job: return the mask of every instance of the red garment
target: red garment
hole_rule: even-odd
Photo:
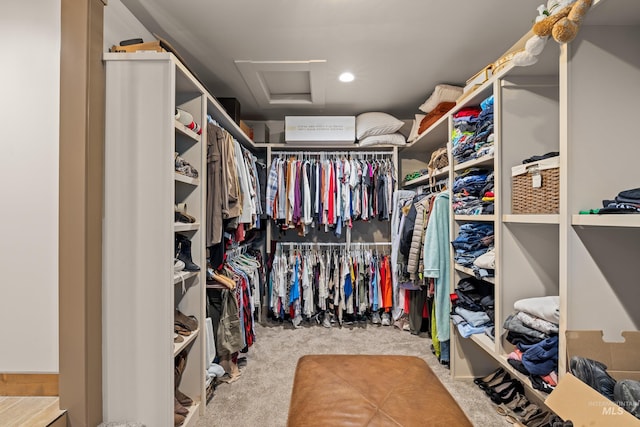
[[[335,183],[335,177],[333,165],[333,162],[330,162],[331,166],[329,168],[329,198],[327,217],[327,224],[334,224],[333,220],[335,207],[335,190],[336,192]]]
[[[391,307],[393,306],[393,293],[391,277],[391,270],[389,261],[389,257],[385,256],[382,261],[380,270],[381,274],[381,283],[382,305],[386,312],[389,312]]]
[[[407,288],[403,291],[405,292],[404,305],[404,313],[408,314],[410,311],[410,292]]]
[[[461,109],[453,115],[454,118],[465,117],[477,117],[480,113],[482,111],[480,107],[467,107]]]

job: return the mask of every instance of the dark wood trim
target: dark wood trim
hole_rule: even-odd
[[[0,396],[58,396],[59,390],[59,374],[28,374],[0,373]]]
[[[60,408],[68,411],[70,426],[95,426],[102,422],[102,325],[101,321],[102,251],[102,229],[105,77],[102,60],[104,2],[100,0],[61,0],[60,136],[59,181],[59,383]]]

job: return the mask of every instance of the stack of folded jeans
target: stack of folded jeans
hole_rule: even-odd
[[[455,214],[462,215],[494,214],[494,199],[493,195],[494,183],[494,176],[493,171],[479,168],[470,168],[465,170],[455,178],[453,189],[453,201],[452,205]]]
[[[493,245],[494,237],[494,228],[493,224],[476,222],[461,224],[458,236],[452,243],[455,252],[454,259],[456,263],[462,266],[471,268],[475,259],[486,252]]]
[[[452,299],[453,309],[451,314],[451,318],[461,335],[466,338],[473,334],[480,334],[485,333],[487,329],[494,326],[494,303],[493,288],[489,283],[471,277],[460,279],[456,287],[455,295]]]

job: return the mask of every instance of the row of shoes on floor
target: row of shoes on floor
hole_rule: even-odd
[[[478,385],[491,399],[497,405],[496,409],[499,414],[506,417],[508,422],[518,426],[535,427],[563,427],[574,426],[571,421],[564,421],[552,412],[544,410],[534,403],[529,401],[524,394],[524,388],[521,382],[517,379],[512,377],[503,367],[499,367],[498,369],[486,376],[474,379],[474,383]]]
[[[184,341],[183,336],[188,336],[198,329],[198,321],[196,317],[192,316],[187,316],[177,309],[176,308],[174,315],[174,343],[178,343]]]

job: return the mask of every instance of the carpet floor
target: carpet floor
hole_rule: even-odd
[[[424,359],[458,403],[475,426],[508,426],[506,419],[498,414],[493,403],[471,380],[456,380],[451,378],[449,370],[440,364],[430,350],[431,341],[425,333],[417,336],[393,327],[384,327],[375,325],[325,328],[315,325],[293,329],[291,325],[273,324],[257,325],[256,329],[256,341],[247,354],[247,366],[241,369],[241,378],[230,384],[218,384],[213,397],[206,408],[206,415],[198,420],[197,427],[282,427],[286,425],[293,380],[297,361],[300,357],[309,354],[365,354],[410,355]]]

